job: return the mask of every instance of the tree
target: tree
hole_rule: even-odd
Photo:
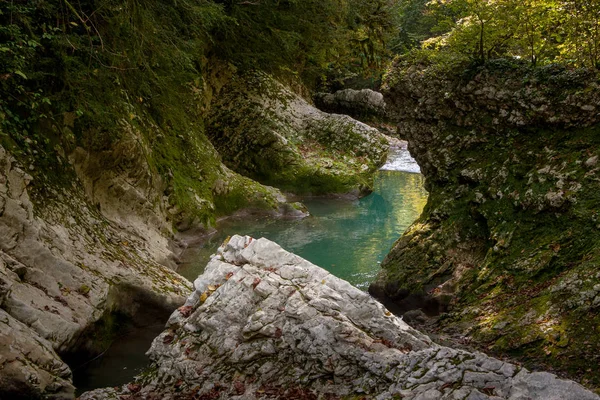
[[[403,16],[421,13],[420,20],[426,21],[425,14],[430,19],[427,23],[427,31],[419,33],[421,38],[426,37],[421,43],[423,47],[428,48],[433,52],[453,52],[457,54],[469,55],[472,59],[482,62],[493,58],[506,57],[525,59],[534,65],[555,62],[567,62],[578,66],[599,67],[600,61],[600,2],[579,0],[428,0],[404,0]],[[404,26],[399,29],[401,33],[412,26],[404,17]],[[453,10],[454,19],[447,18],[448,10]],[[436,32],[440,27],[446,28]]]
[[[600,2],[594,1],[570,0],[562,0],[561,7],[568,17],[563,21],[564,43],[560,46],[561,54],[561,58],[576,64],[584,65],[593,68],[600,68]]]

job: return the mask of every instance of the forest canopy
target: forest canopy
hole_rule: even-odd
[[[457,64],[482,63],[495,58],[514,58],[540,65],[558,62],[576,67],[598,68],[600,64],[600,2],[590,0],[224,0],[13,0],[0,2],[0,125],[12,137],[27,137],[29,130],[41,120],[67,111],[82,115],[96,114],[88,125],[109,124],[115,120],[105,108],[114,94],[108,87],[122,87],[139,98],[154,101],[156,110],[178,96],[178,88],[201,89],[199,79],[208,60],[216,58],[245,69],[260,69],[274,74],[291,76],[309,87],[332,90],[346,86],[375,87],[390,61],[398,55],[410,63],[426,61],[455,68]]]
[[[406,0],[398,3],[396,12],[398,32],[391,47],[397,54],[420,48],[434,57],[462,58],[482,62],[496,58],[513,58],[526,60],[535,65],[554,63],[563,63],[577,67],[600,68],[600,2],[593,0]]]

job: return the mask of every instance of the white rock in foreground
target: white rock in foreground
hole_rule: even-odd
[[[590,400],[600,398],[574,382],[560,379],[549,373],[532,373],[519,367],[484,355],[440,346],[393,315],[367,294],[268,240],[234,236],[207,265],[205,273],[195,281],[195,291],[183,306],[171,316],[166,331],[156,338],[148,354],[155,363],[152,371],[120,390],[106,389],[85,393],[81,400],[109,398],[121,394],[136,394],[135,398],[166,398],[247,399],[331,399],[363,397],[369,399],[557,399]]]

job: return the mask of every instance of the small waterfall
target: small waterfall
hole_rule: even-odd
[[[388,159],[384,165],[379,170],[392,171],[399,171],[413,173],[420,173],[421,171],[419,166],[414,158],[410,154],[407,148],[407,142],[401,142],[396,146],[390,148]]]

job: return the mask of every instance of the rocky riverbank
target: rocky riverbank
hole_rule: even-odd
[[[371,191],[373,173],[386,161],[389,141],[376,129],[357,121],[346,115],[324,113],[268,75],[256,72],[233,77],[222,89],[212,109],[206,133],[229,168],[264,184],[271,185],[292,193],[319,195],[337,193],[351,193],[355,196],[360,196]]]
[[[115,113],[110,140],[98,147],[76,142],[72,135],[65,147],[56,146],[56,153],[48,153],[31,139],[23,149],[0,132],[6,146],[0,145],[0,344],[0,398],[72,398],[74,394],[71,371],[65,360],[78,365],[104,351],[119,334],[121,323],[156,323],[182,304],[192,285],[174,271],[187,235],[197,235],[210,229],[218,217],[241,212],[297,217],[307,215],[303,205],[289,202],[279,189],[259,183],[247,176],[262,177],[258,164],[230,165],[248,176],[233,171],[222,162],[215,128],[235,130],[239,121],[225,118],[221,100],[242,105],[245,93],[220,92],[225,82],[236,82],[243,78],[229,76],[208,82],[201,100],[195,90],[185,86],[199,104],[166,124],[139,100],[127,95],[111,98],[112,106],[119,104],[130,110],[128,116]],[[251,102],[243,116],[253,116],[243,127],[262,121],[257,115],[270,113],[271,119],[264,123],[277,131],[245,130],[243,135],[253,143],[264,139],[271,144],[256,152],[241,146],[235,158],[255,157],[266,162],[280,162],[282,179],[267,183],[298,184],[302,192],[324,194],[368,191],[374,170],[384,161],[389,142],[376,130],[345,116],[333,116],[317,110],[270,77],[260,75],[275,91],[264,90],[258,102]],[[65,113],[62,127],[47,128],[50,137],[54,129],[92,135],[98,127],[85,126],[75,113]],[[224,162],[230,163],[231,147],[222,148]],[[204,119],[210,119],[210,134],[204,134]],[[262,89],[244,80],[254,94]]]
[[[431,314],[443,313],[437,326],[442,332],[498,354],[513,356],[531,366],[553,368],[598,388],[600,380],[596,366],[600,360],[600,296],[598,211],[600,207],[598,158],[600,154],[599,114],[600,94],[596,72],[555,66],[535,68],[513,61],[498,61],[464,71],[445,71],[426,65],[404,65],[400,61],[388,75],[385,96],[389,111],[398,122],[398,132],[409,141],[409,149],[421,167],[430,196],[423,215],[398,241],[382,265],[383,269],[370,291],[401,311],[420,308]]]
[[[139,213],[128,221],[140,228],[147,227],[144,237],[115,220],[110,221],[87,203],[81,187],[67,192],[48,186],[45,206],[36,206],[29,195],[34,179],[0,146],[0,344],[0,398],[69,398],[74,396],[70,370],[60,356],[76,349],[82,354],[92,354],[102,351],[113,338],[110,322],[115,312],[133,319],[141,308],[153,307],[157,314],[168,313],[183,301],[191,284],[157,261],[169,262],[168,242],[153,225],[143,224],[139,220],[150,215]]]
[[[81,400],[153,398],[260,399],[284,398],[307,399],[401,398],[406,399],[519,399],[572,400],[599,399],[595,395],[574,382],[559,379],[548,373],[532,373],[523,368],[484,355],[439,346],[392,314],[370,296],[324,270],[264,239],[234,236],[223,245],[209,263],[204,274],[194,282],[195,289],[184,305],[171,315],[166,329],[154,342],[148,353],[153,361],[152,367],[135,381],[121,388],[100,389],[83,394]]]

